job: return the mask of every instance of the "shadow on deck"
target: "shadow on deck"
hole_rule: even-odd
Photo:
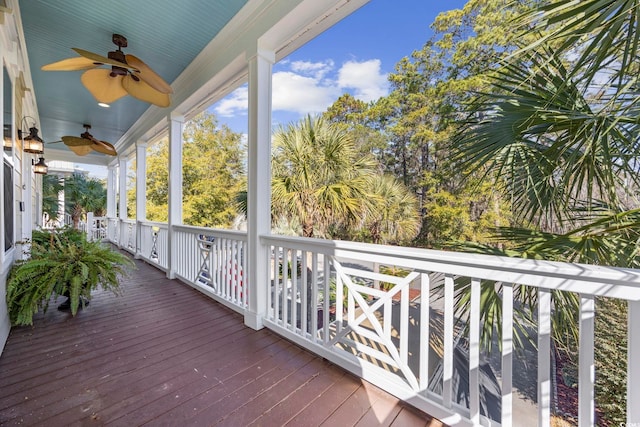
[[[360,379],[267,330],[255,331],[244,326],[241,316],[178,281],[166,279],[164,273],[142,262],[136,262],[138,270],[122,282],[123,294],[118,297],[102,292],[96,292],[89,307],[74,318],[51,305],[47,314],[37,314],[34,327],[13,327],[0,361],[0,425],[45,425],[50,426],[89,425],[235,425],[312,425],[347,426],[351,425],[440,426],[440,422]]]

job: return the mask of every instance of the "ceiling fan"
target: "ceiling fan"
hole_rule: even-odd
[[[62,142],[70,148],[76,155],[83,156],[88,154],[92,151],[96,151],[108,155],[115,156],[117,153],[113,145],[105,141],[98,140],[89,133],[91,126],[87,124],[83,124],[85,131],[79,137],[75,136],[62,136]]]
[[[128,94],[137,99],[162,107],[168,107],[170,103],[170,95],[173,91],[170,85],[141,60],[134,55],[124,54],[121,49],[129,44],[124,36],[117,34],[112,34],[112,41],[119,49],[108,52],[108,58],[79,48],[71,48],[81,56],[66,59],[43,66],[41,70],[50,71],[73,71],[86,70],[81,77],[81,81],[98,102],[109,104]],[[98,68],[105,65],[111,68]]]

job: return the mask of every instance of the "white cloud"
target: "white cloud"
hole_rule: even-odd
[[[300,114],[317,113],[324,111],[334,102],[341,93],[339,88],[331,84],[327,84],[321,80],[314,77],[308,77],[288,71],[281,71],[273,74],[273,109],[277,110],[292,111]]]
[[[301,61],[295,61],[291,63],[291,70],[299,73],[305,75],[311,75],[318,79],[322,79],[326,74],[334,69],[334,63],[331,59],[326,61],[319,62]]]
[[[248,88],[244,86],[235,90],[225,98],[220,101],[215,107],[214,110],[219,116],[226,117],[232,117],[238,114],[246,114],[248,107]]]
[[[381,62],[378,58],[361,62],[349,61],[343,64],[338,73],[338,85],[342,88],[354,89],[354,97],[366,102],[373,101],[387,94],[388,90],[387,75],[381,72]]]
[[[378,58],[360,62],[352,61],[345,62],[336,73],[334,61],[330,60],[317,62],[303,61],[281,61],[276,65],[283,70],[274,72],[272,78],[273,86],[272,90],[273,96],[272,106],[274,111],[286,111],[303,115],[323,112],[343,93],[347,91],[352,92],[353,96],[366,102],[373,101],[388,93],[387,75],[381,72],[381,62]],[[248,88],[244,86],[234,91],[214,107],[216,114],[223,117],[228,117],[240,114],[246,114],[248,106]]]

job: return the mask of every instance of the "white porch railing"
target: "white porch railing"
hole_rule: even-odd
[[[138,249],[137,256],[150,262],[156,265],[165,272],[169,266],[168,227],[167,223],[151,222],[146,221],[138,223],[140,228],[140,244]]]
[[[120,223],[119,219],[115,218],[107,218],[107,239],[116,245],[119,241],[120,227]]]
[[[136,246],[136,221],[127,219],[128,220],[120,220],[120,224],[119,231],[120,233],[118,242],[120,247],[121,248],[135,254],[137,249]]]
[[[96,217],[92,215],[88,215],[89,228],[88,233],[88,238],[91,240],[96,240],[101,241],[107,238],[107,227],[108,221],[107,217]]]
[[[271,248],[270,288],[266,326],[450,424],[469,425],[523,425],[532,421],[515,418],[513,410],[513,289],[516,284],[532,286],[538,289],[539,304],[537,334],[537,380],[538,426],[550,425],[552,391],[550,318],[552,309],[551,290],[560,290],[579,294],[582,304],[580,315],[579,406],[580,425],[594,425],[594,296],[605,296],[629,301],[629,344],[628,396],[640,396],[640,378],[636,371],[640,357],[640,325],[632,323],[640,314],[640,272],[635,270],[549,262],[366,244],[264,235],[261,240]],[[496,286],[497,282],[503,285],[501,312],[503,323],[500,359],[501,363],[498,401],[499,415],[491,420],[482,411],[480,355],[480,301],[482,286]],[[470,334],[463,337],[455,327],[454,293],[456,281],[470,284]],[[443,286],[442,301],[438,303],[428,298],[435,285]],[[459,370],[455,353],[466,352],[466,370]],[[629,399],[627,407],[630,419],[637,420],[636,403]],[[376,272],[381,265],[397,272],[393,275]],[[439,340],[440,355],[433,348],[433,339]]]
[[[552,406],[552,355],[550,322],[552,311],[551,291],[558,290],[576,293],[581,299],[579,357],[579,425],[594,425],[594,301],[599,295],[629,301],[628,331],[627,410],[629,422],[638,422],[640,415],[635,405],[640,396],[640,271],[634,270],[355,243],[279,236],[262,236],[260,241],[271,250],[270,268],[264,274],[267,293],[265,326],[306,348],[326,358],[451,425],[531,425],[531,419],[523,420],[513,406],[517,397],[514,381],[524,373],[514,371],[514,288],[520,284],[537,288],[539,302],[537,332],[537,367],[531,387],[537,391],[537,405],[532,418],[541,426],[549,425]],[[176,277],[239,312],[246,310],[250,296],[247,280],[247,233],[174,225],[171,239],[177,258],[170,263]],[[483,287],[502,285],[500,314],[503,326],[497,369],[495,413],[488,415],[480,343],[480,300]],[[168,227],[166,223],[139,222],[140,231],[137,255],[164,270],[168,269]],[[469,314],[465,320],[471,332],[464,335],[456,325],[455,288],[462,282],[470,287]],[[437,285],[441,290],[440,299],[429,297]],[[119,221],[109,219],[108,227],[122,226]],[[107,236],[123,236],[108,229]]]
[[[235,231],[185,226],[175,226],[175,244],[177,248],[178,259],[175,264],[175,272],[177,277],[216,299],[216,300],[241,313],[247,308],[249,295],[246,283],[246,251],[247,237],[246,233]]]

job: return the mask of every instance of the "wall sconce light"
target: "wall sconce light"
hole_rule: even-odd
[[[29,127],[29,134],[24,138],[25,131],[19,131],[19,137],[23,142],[23,150],[28,153],[37,154],[43,154],[44,150],[44,141],[40,138],[38,134],[38,130],[35,126],[35,119],[33,126]],[[34,119],[29,116],[25,116],[22,120],[23,125],[27,124],[27,118]]]
[[[29,135],[23,139],[23,150],[28,153],[37,154],[42,154],[44,151],[44,142],[38,135],[38,129],[35,127],[31,127],[29,130]]]
[[[48,173],[48,167],[45,163],[45,159],[42,157],[40,157],[38,162],[37,163],[32,158],[32,163],[34,171],[34,173],[39,174],[43,174],[43,175]]]

